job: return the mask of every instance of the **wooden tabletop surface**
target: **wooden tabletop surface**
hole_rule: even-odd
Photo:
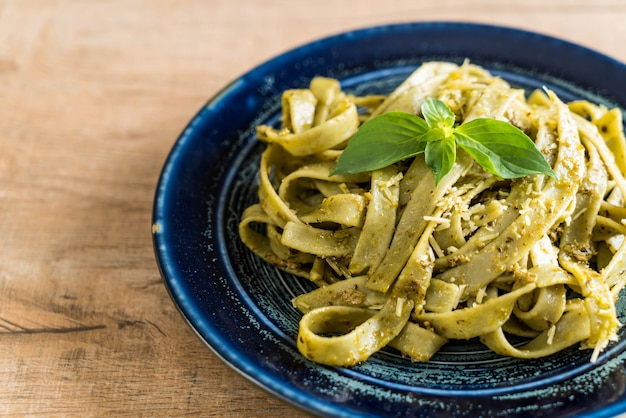
[[[626,3],[621,0],[536,0],[514,1],[488,0],[315,1],[283,0],[0,0],[0,389],[0,416],[185,416],[246,417],[307,416],[297,409],[265,392],[221,362],[189,328],[168,295],[156,267],[151,240],[151,212],[155,187],[164,159],[184,125],[207,100],[237,76],[285,50],[320,37],[369,25],[410,21],[446,20],[491,23],[537,31],[588,46],[626,63]]]

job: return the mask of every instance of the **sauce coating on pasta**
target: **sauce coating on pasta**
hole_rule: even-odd
[[[240,223],[240,238],[250,250],[276,267],[314,282],[319,288],[294,299],[292,304],[303,313],[297,344],[303,356],[326,365],[349,366],[362,362],[387,345],[418,361],[428,361],[448,340],[477,338],[497,354],[522,358],[540,358],[577,344],[592,351],[591,362],[616,337],[619,325],[614,306],[624,283],[626,260],[626,204],[626,145],[620,111],[582,101],[565,104],[551,91],[536,91],[528,96],[477,65],[430,62],[423,64],[388,96],[355,97],[342,91],[339,81],[321,77],[312,80],[309,88],[283,92],[281,128],[258,126],[258,137],[267,143],[259,169],[259,202],[246,209]],[[392,110],[419,114],[421,105],[427,97],[440,98],[454,113],[458,124],[485,117],[507,121],[527,133],[558,175],[558,180],[540,174],[506,181],[487,172],[461,151],[452,169],[437,185],[421,154],[373,172],[328,176],[351,137],[366,119]],[[510,335],[526,339],[522,345],[510,343]]]

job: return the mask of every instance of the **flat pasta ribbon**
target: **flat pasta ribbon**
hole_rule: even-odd
[[[295,297],[292,303],[302,313],[296,345],[306,358],[330,366],[349,366],[363,362],[386,346],[416,361],[428,361],[450,340],[475,339],[499,355],[528,359],[548,356],[575,345],[591,350],[591,362],[616,338],[620,326],[615,305],[626,282],[626,144],[620,111],[582,100],[566,104],[548,88],[527,94],[470,62],[459,65],[447,62],[425,62],[388,95],[356,96],[342,90],[340,81],[316,76],[307,88],[287,90],[283,93],[281,127],[259,126],[256,134],[268,144],[260,159],[258,201],[243,212],[238,229],[243,243],[259,257],[278,268],[314,283],[319,288]],[[483,117],[506,121],[527,133],[552,168],[557,179],[540,174],[506,181],[487,172],[460,149],[453,167],[437,184],[422,154],[367,173],[328,175],[359,126],[374,116],[395,110],[419,115],[426,98],[440,99],[454,114],[457,125]]]

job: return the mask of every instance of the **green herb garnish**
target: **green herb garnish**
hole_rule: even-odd
[[[364,123],[350,141],[329,175],[356,173],[376,170],[421,153],[425,153],[425,161],[432,171],[437,184],[450,171],[456,159],[456,145],[460,146],[484,169],[498,177],[508,179],[537,174],[545,174],[556,179],[555,174],[546,160],[530,138],[520,130],[509,123],[489,118],[480,118],[461,125],[455,125],[455,115],[442,100],[427,98],[421,107],[423,118],[404,112],[390,112],[375,117]]]

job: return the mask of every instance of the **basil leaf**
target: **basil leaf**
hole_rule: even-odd
[[[478,119],[455,127],[455,114],[440,100],[428,97],[423,103],[421,108],[424,119],[406,112],[391,112],[375,117],[363,124],[349,142],[330,174],[347,174],[370,171],[382,168],[402,160],[424,152],[426,161],[433,172],[437,183],[451,170],[455,160],[457,143],[487,171],[502,178],[515,178],[537,174],[545,174],[558,180],[548,163],[536,147],[533,141],[521,131],[509,123],[487,118]]]
[[[521,131],[509,123],[492,119],[483,118],[474,120],[455,128],[454,135],[457,144],[467,152],[487,171],[502,178],[514,178],[537,174],[546,174],[556,179],[555,174],[546,160],[536,147],[533,141]]]
[[[435,176],[435,183],[438,184],[441,179],[451,170],[456,158],[456,149],[455,138],[451,136],[441,138],[440,140],[428,141],[425,148],[425,161]]]
[[[423,119],[404,112],[389,112],[373,118],[363,124],[349,142],[335,166],[331,170],[330,175],[341,174],[349,174],[370,171],[388,166],[399,161],[424,152],[425,143],[419,138],[429,131],[429,127]]]
[[[455,115],[444,102],[438,99],[428,97],[424,100],[421,107],[422,115],[430,128],[453,127],[455,120]]]

